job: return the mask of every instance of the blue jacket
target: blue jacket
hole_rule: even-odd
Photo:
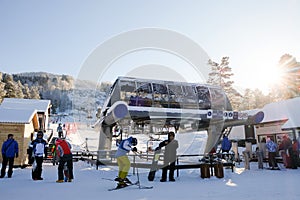
[[[3,143],[2,148],[2,155],[7,156],[5,157],[11,158],[15,157],[16,153],[17,155],[19,150],[18,145],[18,143],[13,139],[8,139]]]
[[[270,140],[268,142],[267,140],[266,146],[269,152],[276,152],[277,150],[277,145],[274,141]]]
[[[121,141],[119,145],[118,144],[118,148],[115,155],[116,158],[119,157],[126,155],[131,149],[132,143],[132,137],[130,137],[126,139]]]
[[[228,138],[229,137],[224,137],[222,141],[222,150],[230,150],[231,148],[231,143]]]

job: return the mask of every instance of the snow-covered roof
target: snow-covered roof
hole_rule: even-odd
[[[268,104],[263,107],[263,111],[265,115],[263,121],[261,123],[281,120],[288,119],[286,123],[282,126],[282,129],[288,129],[300,127],[300,97],[299,97],[287,100]]]
[[[21,109],[33,109],[38,111],[36,112],[47,112],[49,107],[50,107],[50,100],[29,99],[8,98],[4,98],[4,99],[1,105],[0,104],[0,108],[4,108]]]
[[[26,124],[31,122],[33,118],[37,111],[34,109],[22,109],[24,110],[18,109],[4,108],[0,107],[0,123],[22,123]]]

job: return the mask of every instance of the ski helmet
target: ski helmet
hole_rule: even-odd
[[[37,136],[42,136],[43,138],[43,131],[38,131]]]
[[[137,144],[137,139],[132,137],[131,141],[132,145],[132,146],[136,146]]]

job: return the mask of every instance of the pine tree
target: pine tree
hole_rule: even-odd
[[[29,99],[31,95],[30,92],[30,88],[29,90],[28,84],[24,84],[23,91],[24,97],[25,99]]]
[[[2,82],[3,78],[3,75],[1,71],[0,74],[0,103],[1,103],[6,94],[5,88],[5,84],[6,83]]]
[[[20,81],[19,79],[16,84],[16,97],[19,98],[24,98],[23,89],[24,87]]]
[[[30,99],[40,99],[39,90],[37,86],[33,86],[32,88],[31,86],[30,93]]]
[[[12,98],[17,98],[17,92],[16,94],[17,89],[17,85],[16,84],[13,80],[13,79],[12,75],[6,74],[5,74],[4,78],[4,82],[5,84],[4,89],[6,92],[5,97]]]
[[[209,72],[209,77],[207,82],[208,84],[217,85],[221,87],[222,87],[229,99],[233,108],[233,109],[237,109],[239,105],[241,95],[233,88],[233,83],[235,82],[230,80],[233,75],[231,67],[229,67],[229,57],[223,57],[220,64],[215,62],[210,59],[209,58],[208,64],[211,65],[212,69],[210,73]]]

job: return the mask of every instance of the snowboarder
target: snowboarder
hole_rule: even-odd
[[[117,186],[117,188],[120,188],[128,186],[128,184],[132,184],[131,181],[129,181],[127,177],[130,167],[130,161],[127,155],[127,154],[130,150],[134,152],[137,152],[137,148],[135,147],[133,147],[137,145],[137,139],[133,137],[130,137],[126,139],[121,141],[118,145],[118,148],[116,152],[115,157],[117,158],[117,162],[119,167],[119,170],[118,177],[114,180],[119,182]]]
[[[8,163],[9,165],[8,174],[8,178],[11,178],[12,176],[13,171],[14,159],[15,157],[18,158],[19,149],[18,147],[18,143],[14,140],[13,135],[14,134],[8,134],[8,139],[3,143],[2,148],[2,166],[0,178],[4,178],[7,165]]]
[[[32,179],[35,180],[43,180],[42,176],[41,178],[42,170],[43,156],[47,157],[47,152],[48,146],[47,142],[43,139],[43,131],[38,131],[36,139],[32,141],[29,147],[29,152],[34,158],[34,166],[32,170]]]
[[[65,163],[67,163],[68,173],[68,182],[72,182],[73,178],[73,159],[71,150],[71,146],[69,142],[68,142],[64,139],[58,138],[55,143],[56,145],[56,152],[59,159],[58,172],[58,180],[55,182],[60,183],[64,182],[64,169]]]
[[[160,148],[165,147],[164,158],[164,166],[162,169],[162,177],[160,181],[163,182],[165,182],[167,178],[167,171],[169,168],[169,181],[175,182],[174,181],[176,180],[174,178],[175,164],[178,145],[178,141],[174,139],[175,137],[175,133],[173,132],[169,132],[168,135],[168,139],[164,141],[159,144],[159,149],[162,149]]]

